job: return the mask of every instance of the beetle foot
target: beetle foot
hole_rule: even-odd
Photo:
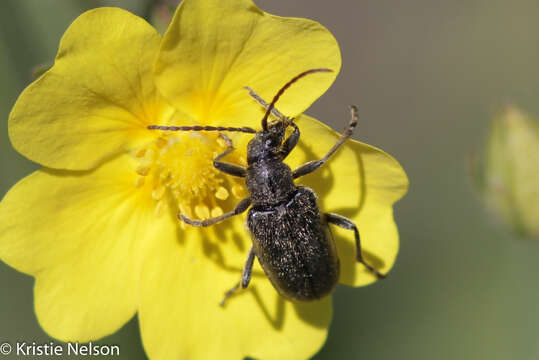
[[[363,264],[371,273],[377,277],[377,279],[382,279],[386,278],[386,275],[381,273],[378,271],[373,267],[365,262],[362,258],[358,258],[357,261]]]
[[[224,307],[226,302],[228,299],[230,297],[236,293],[239,289],[240,287],[240,283],[238,283],[232,288],[225,292],[225,294],[223,298],[219,304],[222,307]]]
[[[203,223],[203,221],[195,220],[189,218],[182,214],[178,214],[178,218],[185,223],[194,226],[204,226]]]

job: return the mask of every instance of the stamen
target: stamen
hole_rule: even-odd
[[[140,176],[136,178],[135,182],[135,186],[138,188],[143,186],[145,182],[145,177],[141,176]]]
[[[161,200],[165,192],[166,188],[163,186],[159,186],[159,187],[153,190],[152,193],[152,198],[156,200]]]
[[[180,203],[179,206],[180,213],[189,216],[191,216],[191,211],[182,203]]]
[[[136,170],[137,173],[142,176],[147,176],[151,168],[147,166],[141,165]]]
[[[210,217],[210,213],[209,208],[205,205],[196,205],[195,208],[195,213],[199,219],[206,219]]]
[[[145,154],[147,150],[146,148],[142,148],[138,150],[135,155],[137,158],[141,158],[144,157]]]
[[[215,193],[215,197],[220,200],[225,200],[229,197],[229,193],[224,187],[220,186]]]
[[[152,148],[148,149],[147,150],[145,153],[144,159],[147,161],[152,162],[155,160],[155,150]]]
[[[166,146],[168,143],[168,142],[165,138],[161,137],[156,140],[156,145],[158,148],[162,148]]]
[[[211,213],[211,217],[217,217],[223,214],[223,210],[218,206],[212,208]]]
[[[154,211],[154,213],[156,217],[160,217],[163,213],[165,209],[165,201],[161,199],[156,204]]]
[[[239,199],[244,198],[246,194],[245,193],[245,189],[242,187],[238,185],[234,185],[231,190],[232,190],[232,194],[235,195],[233,196]]]
[[[233,202],[229,202],[231,194],[238,198],[244,198],[246,193],[245,187],[242,180],[232,178],[214,168],[213,159],[227,148],[226,142],[216,134],[192,133],[176,133],[172,135],[164,134],[155,139],[153,143],[134,152],[134,157],[138,162],[138,166],[135,170],[138,175],[133,182],[135,187],[147,192],[155,202],[154,212],[156,216],[162,215],[167,208],[168,204],[176,203],[177,209],[172,209],[191,218],[205,219],[222,215],[225,209],[234,206]],[[239,164],[244,164],[241,151],[235,151],[227,156],[227,160]],[[182,229],[187,228],[183,222],[178,222]]]
[[[161,172],[159,175],[159,177],[161,184],[166,185],[171,182],[172,178],[172,176],[170,170],[168,170]]]

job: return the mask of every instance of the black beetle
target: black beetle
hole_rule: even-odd
[[[356,225],[350,220],[337,214],[329,213],[321,214],[318,207],[316,195],[310,188],[295,185],[294,179],[313,172],[326,162],[331,155],[350,137],[354,128],[357,124],[357,108],[351,107],[351,119],[347,128],[336,143],[322,159],[308,162],[293,171],[283,161],[299,141],[300,131],[290,118],[284,116],[274,108],[275,103],[288,87],[303,76],[317,72],[330,72],[330,69],[311,69],[296,76],[280,89],[269,105],[251,89],[246,87],[252,97],[267,110],[262,120],[262,132],[248,127],[174,126],[151,125],[147,128],[154,130],[189,131],[236,131],[256,134],[248,144],[247,151],[248,168],[221,161],[223,157],[230,153],[234,148],[229,138],[221,134],[227,145],[227,149],[215,158],[213,164],[219,170],[229,175],[246,178],[246,185],[250,196],[238,203],[234,210],[220,216],[200,221],[190,219],[180,213],[177,217],[186,223],[195,226],[209,226],[245,211],[252,205],[248,213],[247,224],[252,236],[253,245],[250,250],[242,274],[241,281],[226,293],[221,305],[223,305],[226,299],[240,288],[245,289],[249,284],[254,260],[256,256],[270,281],[282,296],[291,300],[306,301],[319,299],[331,293],[338,282],[340,267],[335,244],[328,227],[329,223],[354,231],[357,252],[356,259],[379,278],[386,277],[364,261],[361,253],[360,238]],[[268,118],[271,113],[280,120],[268,126]],[[285,131],[288,126],[293,127],[293,131],[285,140]]]

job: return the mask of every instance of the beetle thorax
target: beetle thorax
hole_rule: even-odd
[[[249,165],[246,178],[246,183],[253,205],[270,206],[275,206],[288,201],[293,196],[296,191],[296,187],[294,183],[290,167],[278,159],[269,159],[267,160],[261,160]]]

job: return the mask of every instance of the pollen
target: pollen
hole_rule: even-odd
[[[227,145],[216,133],[179,133],[163,133],[147,146],[136,150],[133,154],[138,163],[134,171],[138,174],[134,186],[141,191],[145,191],[155,203],[154,212],[156,216],[162,216],[169,203],[176,207],[174,211],[195,219],[205,219],[222,215],[225,209],[233,208],[238,197],[244,196],[246,192],[244,180],[230,176],[219,171],[212,165],[215,157],[226,149]],[[245,158],[240,150],[236,150],[226,156],[225,161],[245,166]],[[236,198],[230,198],[231,193]]]
[[[156,200],[161,200],[166,190],[165,186],[159,186],[153,190],[152,193],[152,198]]]
[[[217,217],[223,214],[223,210],[218,206],[214,207],[211,211],[211,216],[213,217]]]
[[[136,169],[136,171],[137,173],[142,176],[146,176],[149,172],[150,171],[150,167],[142,165]]]
[[[236,184],[232,187],[231,191],[235,198],[240,199],[244,198],[247,194],[247,192],[245,186],[242,186],[238,184]]]
[[[225,187],[220,186],[215,193],[215,197],[218,199],[222,200],[226,200],[228,198],[229,194],[228,189],[227,191]]]
[[[210,217],[210,212],[209,208],[205,205],[196,205],[195,208],[195,214],[196,214],[198,218],[205,219]]]
[[[141,148],[143,149],[139,149],[135,154],[135,155],[137,158],[141,158],[144,157],[145,154],[147,150],[146,148]]]

